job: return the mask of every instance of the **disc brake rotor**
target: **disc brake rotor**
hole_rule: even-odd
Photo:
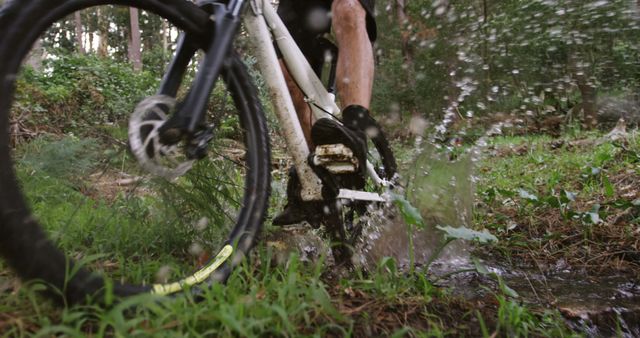
[[[139,163],[145,170],[154,175],[162,177],[168,180],[174,180],[183,175],[192,167],[194,160],[188,159],[179,144],[173,145],[166,145],[161,142],[159,133],[159,129],[168,118],[166,112],[172,110],[176,103],[175,99],[171,97],[160,95],[154,95],[146,98],[139,103],[130,118],[129,123],[128,134],[130,146],[133,154]]]

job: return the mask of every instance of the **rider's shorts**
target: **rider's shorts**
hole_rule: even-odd
[[[319,42],[318,37],[331,32],[331,22],[330,15],[332,0],[280,0],[278,8],[278,13],[300,48],[316,72],[321,67],[324,62],[324,51]],[[369,37],[372,42],[376,40],[377,34],[377,29],[374,17],[374,6],[375,0],[359,0],[367,13],[366,18],[366,24]]]

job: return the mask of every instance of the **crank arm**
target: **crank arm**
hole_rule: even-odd
[[[345,189],[340,189],[338,194],[337,199],[358,200],[362,201],[381,202],[387,202],[380,194],[376,193],[355,190]]]

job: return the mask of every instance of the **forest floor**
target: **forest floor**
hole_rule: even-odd
[[[616,276],[612,288],[614,295],[604,312],[640,295],[640,259],[640,140],[637,134],[629,133],[615,140],[602,133],[590,133],[568,130],[561,137],[537,136],[493,137],[479,150],[479,159],[470,170],[471,196],[464,196],[474,212],[468,225],[477,230],[486,229],[498,238],[497,242],[482,245],[471,243],[467,266],[444,276],[425,271],[428,265],[411,269],[391,259],[383,259],[366,270],[339,271],[324,254],[312,263],[304,259],[304,253],[292,253],[283,259],[274,259],[273,240],[259,242],[254,258],[233,273],[226,286],[216,285],[205,291],[198,303],[189,295],[169,298],[141,295],[107,306],[92,305],[59,307],[38,295],[43,286],[36,283],[22,284],[8,268],[0,261],[0,335],[9,337],[32,336],[357,336],[551,336],[558,337],[588,334],[634,335],[628,319],[638,313],[615,312],[606,318],[589,318],[575,306],[566,305],[560,298],[581,281],[592,281],[594,291],[604,276]],[[150,272],[162,265],[161,259],[172,259],[187,271],[197,264],[193,259],[173,252],[153,253],[144,245],[165,236],[147,229],[140,238],[125,238],[131,242],[114,244],[113,232],[93,232],[93,244],[115,251],[118,258],[101,267],[113,275],[135,280],[142,272],[126,260],[129,250],[143,247],[134,260],[145,260]],[[44,194],[73,196],[67,189],[78,184],[64,184],[27,173],[21,177]],[[105,195],[109,200],[76,212],[81,218],[117,201],[119,194],[88,190],[82,194],[96,200]],[[405,171],[415,170],[415,153],[411,146],[396,144]],[[64,212],[66,204],[78,203],[68,198],[48,202],[56,212]],[[282,206],[283,194],[275,191],[271,215]],[[426,222],[431,222],[430,207],[415,201]],[[281,232],[279,228],[266,224],[266,237]],[[169,242],[153,247],[157,250],[184,243]],[[84,249],[82,240],[71,244],[74,252]],[[565,278],[565,286],[554,288],[554,281]],[[466,163],[451,158],[452,168]],[[605,331],[597,327],[598,321],[606,324]],[[143,210],[129,205],[128,210],[138,211]],[[129,179],[114,175],[114,180]],[[444,258],[437,264],[448,265]]]

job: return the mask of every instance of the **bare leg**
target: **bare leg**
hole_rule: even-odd
[[[342,107],[357,104],[369,109],[373,82],[374,66],[372,46],[366,28],[366,12],[358,0],[334,0],[332,6],[333,22],[332,26],[335,33],[339,49],[339,53],[337,69],[337,88]],[[288,71],[284,62],[280,59],[280,64],[298,116],[306,140],[311,150],[314,147],[311,140],[311,127],[314,121],[313,115],[310,107],[304,100],[304,95]]]
[[[280,61],[280,65],[282,69],[288,89],[291,95],[296,112],[302,128],[305,139],[310,149],[313,149],[311,138],[311,128],[313,121],[313,115],[310,106],[304,99],[304,94],[292,77],[282,59]]]
[[[332,6],[332,23],[339,49],[339,53],[337,69],[337,88],[342,108],[354,104],[369,108],[372,94],[374,68],[373,49],[366,28],[366,12],[358,0],[334,0]]]

